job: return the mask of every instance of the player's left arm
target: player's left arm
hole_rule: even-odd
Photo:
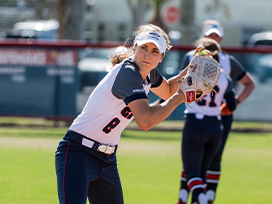
[[[136,100],[132,100],[132,101],[128,103],[130,109],[139,128],[145,131],[146,131],[151,128],[158,124],[164,120],[173,112],[175,108],[183,102],[185,101],[185,97],[182,91],[178,90],[176,93],[167,100],[160,104],[151,106],[148,103],[148,99],[142,98]]]

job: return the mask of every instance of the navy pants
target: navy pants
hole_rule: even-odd
[[[205,184],[206,178],[206,172],[208,169],[209,165],[220,145],[222,136],[222,122],[215,117],[211,117],[205,116],[202,120],[196,119],[194,114],[188,114],[185,121],[185,125],[183,129],[182,146],[182,156],[184,172],[188,180],[195,177],[200,177]]]
[[[59,202],[61,204],[86,204],[87,196],[91,204],[124,204],[121,184],[117,167],[116,153],[109,155],[102,153],[81,145],[78,141],[70,140],[72,138],[81,136],[73,132],[68,132],[62,141],[60,142],[55,155],[55,164],[57,179]]]
[[[227,116],[222,116],[223,127],[223,131],[222,140],[219,148],[211,162],[209,169],[210,170],[216,171],[220,171],[221,169],[221,164],[222,156],[225,146],[229,133],[231,129],[231,127],[233,120],[233,116],[232,114]]]

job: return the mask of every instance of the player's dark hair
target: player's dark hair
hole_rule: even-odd
[[[213,58],[219,62],[219,52],[221,52],[221,48],[220,44],[216,41],[210,38],[204,37],[200,38],[196,43],[196,46],[200,45],[204,46],[204,48],[210,51]]]

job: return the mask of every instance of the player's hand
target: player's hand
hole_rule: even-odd
[[[231,112],[227,106],[227,103],[225,102],[221,105],[220,109],[221,107],[221,114],[222,116],[227,115],[231,115],[232,114],[232,110]]]
[[[181,102],[186,102],[186,99],[184,93],[180,88],[179,90],[178,88],[177,93],[180,97]]]

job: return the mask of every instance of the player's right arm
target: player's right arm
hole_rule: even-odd
[[[174,76],[167,80],[163,77],[162,84],[161,82],[160,86],[153,88],[151,88],[151,91],[161,98],[161,99],[166,100],[170,97],[177,92],[178,89],[180,84],[178,81],[187,74],[188,67],[183,70],[178,75]]]
[[[148,101],[146,90],[144,90],[142,77],[139,71],[135,67],[134,65],[128,62],[123,65],[117,75],[114,81],[111,91],[114,96],[119,99],[124,100],[125,104],[129,106],[130,110],[131,111],[138,126],[143,130],[147,130],[158,124],[168,117],[175,108],[180,104],[186,100],[182,91],[178,89],[176,89],[172,96],[168,100],[163,103],[156,106],[149,106]],[[149,80],[150,82],[145,86],[150,86],[154,88],[162,86],[162,78],[156,70],[152,72]]]
[[[164,120],[173,112],[175,108],[183,102],[185,102],[185,97],[182,91],[179,89],[176,93],[167,100],[160,104],[154,106],[150,106],[148,103],[148,99],[140,99],[134,100],[132,101],[128,104],[136,122],[139,128],[140,128],[145,131],[146,131],[158,124]]]

